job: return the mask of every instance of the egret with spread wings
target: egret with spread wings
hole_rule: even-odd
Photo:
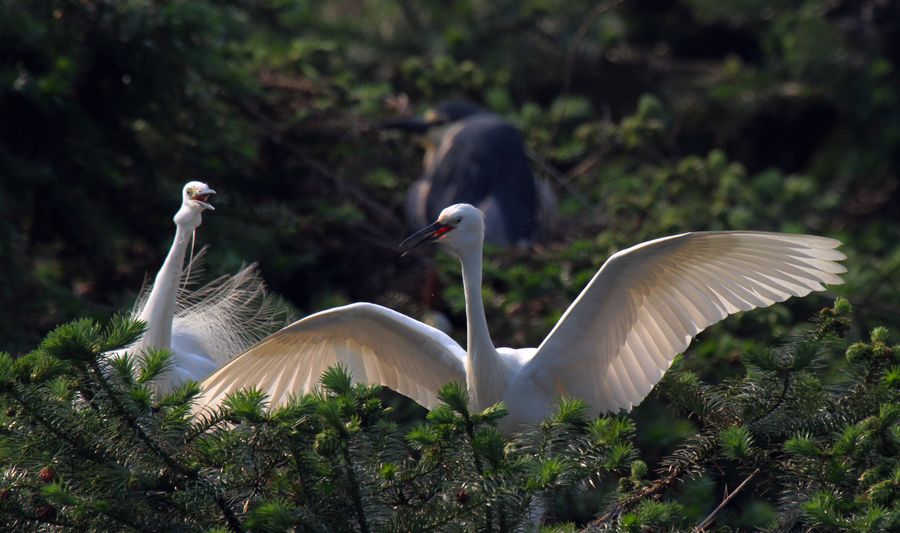
[[[814,236],[742,231],[688,233],[649,241],[616,253],[604,264],[538,348],[495,348],[489,335],[481,293],[484,216],[468,203],[444,208],[437,221],[408,238],[400,247],[408,250],[424,242],[437,241],[461,260],[467,316],[467,345],[465,350],[443,333],[401,314],[373,304],[355,304],[314,314],[272,335],[205,380],[199,406],[219,404],[228,393],[247,387],[257,387],[268,393],[274,405],[313,389],[323,369],[340,362],[349,367],[356,381],[387,386],[429,408],[435,407],[437,389],[448,381],[466,382],[475,410],[503,401],[510,410],[502,425],[507,432],[545,417],[561,394],[585,399],[596,413],[628,410],[643,401],[677,356],[701,330],[735,312],[766,306],[841,283],[843,255],[836,240]]]

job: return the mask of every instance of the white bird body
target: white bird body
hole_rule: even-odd
[[[466,203],[445,208],[436,222],[407,240],[414,246],[426,240],[437,240],[460,258],[466,299],[467,345],[465,350],[444,333],[404,315],[374,304],[358,303],[313,314],[275,333],[209,377],[196,407],[217,406],[227,394],[252,385],[268,393],[273,406],[286,402],[291,396],[312,391],[325,368],[340,362],[349,368],[355,381],[388,386],[430,409],[437,405],[436,391],[447,381],[466,382],[473,409],[482,409],[502,400],[510,411],[500,426],[507,432],[545,417],[561,395],[585,399],[595,413],[628,410],[642,401],[696,334],[728,315],[824,289],[823,283],[841,283],[843,254],[833,249],[841,243],[824,237],[756,232],[708,232],[688,233],[650,241],[616,253],[602,267],[538,348],[494,348],[489,336],[481,294],[482,252],[484,224],[481,212]]]
[[[130,353],[140,358],[147,349],[168,348],[172,353],[172,367],[153,382],[159,392],[167,393],[186,380],[201,381],[283,323],[280,312],[268,296],[255,264],[243,268],[233,276],[223,276],[196,290],[188,290],[188,286],[200,270],[199,264],[204,254],[203,250],[191,259],[186,276],[183,271],[186,252],[195,231],[202,222],[202,211],[215,209],[207,201],[214,191],[202,182],[190,182],[183,187],[182,205],[174,217],[176,231],[173,243],[149,290],[144,290],[135,305],[131,316],[146,323],[146,331],[135,344],[113,353]]]

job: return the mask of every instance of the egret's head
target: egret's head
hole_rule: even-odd
[[[405,253],[425,242],[437,242],[458,254],[467,248],[480,247],[484,239],[485,222],[483,213],[472,205],[466,204],[456,204],[444,209],[434,223],[420,230],[401,243],[400,247]]]
[[[205,183],[198,181],[191,181],[186,184],[183,189],[183,204],[189,208],[198,212],[205,210],[214,210],[214,208],[209,202],[209,197],[217,193]]]

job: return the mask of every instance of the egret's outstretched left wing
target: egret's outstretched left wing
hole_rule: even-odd
[[[341,363],[349,369],[355,382],[383,385],[409,397],[430,410],[438,404],[436,393],[445,383],[452,381],[465,382],[465,351],[452,339],[438,330],[395,311],[371,303],[357,303],[320,312],[300,320],[269,336],[216,372],[202,383],[203,392],[196,404],[196,408],[219,405],[226,395],[244,388],[256,387],[268,393],[272,407],[286,402],[290,396],[308,393],[316,387],[323,372],[329,367]]]
[[[835,249],[841,242],[823,237],[756,232],[696,232],[653,240],[619,252],[607,261],[567,311],[521,372],[521,380],[530,379],[547,393],[565,394],[586,399],[597,411],[618,411],[640,403],[669,367],[675,356],[686,348],[693,337],[708,326],[736,312],[761,307],[824,289],[823,284],[841,284],[839,274],[847,270],[838,263],[846,257]]]

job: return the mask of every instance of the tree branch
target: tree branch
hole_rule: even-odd
[[[712,523],[717,513],[727,505],[735,495],[741,491],[746,485],[761,469],[757,468],[734,490],[729,494],[726,487],[726,495],[722,502],[699,524],[694,528],[693,533],[700,533]]]
[[[126,422],[142,442],[170,468],[175,472],[193,481],[199,481],[201,477],[198,472],[183,465],[179,462],[150,437],[138,423],[135,414],[126,411],[118,401],[116,392],[112,386],[106,379],[96,360],[92,359],[88,362],[98,382],[110,398],[110,404]],[[223,497],[217,493],[213,496],[215,502],[222,512],[231,530],[235,532],[243,532],[243,527]]]

